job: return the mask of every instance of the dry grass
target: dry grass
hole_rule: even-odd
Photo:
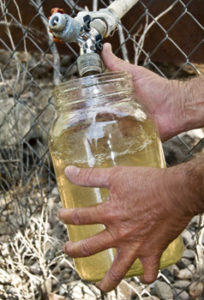
[[[77,274],[74,266],[71,260],[63,253],[63,244],[67,239],[67,234],[65,226],[57,220],[56,213],[61,204],[56,187],[53,188],[48,194],[44,188],[35,192],[41,203],[39,210],[39,202],[37,211],[30,216],[29,202],[34,207],[33,199],[26,195],[27,207],[24,212],[28,217],[25,223],[16,222],[15,230],[5,233],[6,239],[1,238],[0,247],[0,299],[7,299],[25,300],[32,299],[39,300],[43,299],[55,300],[78,299],[97,299],[116,300],[139,299],[154,299],[151,285],[143,285],[136,277],[125,280],[123,280],[116,290],[104,296],[93,284],[81,281]],[[194,241],[197,237],[196,251],[197,249],[196,270],[189,291],[191,295],[198,296],[203,293],[203,263],[204,251],[203,240],[204,230],[202,217],[199,222],[199,218],[195,218],[187,231],[192,233]],[[22,196],[23,187],[19,188],[15,188],[13,192],[6,193],[4,196],[11,203],[9,213],[15,212],[14,216],[17,220],[21,212],[16,209],[16,204],[18,207],[18,202],[13,201],[16,194],[21,192]],[[159,272],[158,279],[173,287],[169,278],[163,272]],[[195,228],[201,228],[196,235]],[[6,217],[6,210],[4,214]]]
[[[48,198],[44,195],[42,203],[41,211],[28,218],[25,226],[20,226],[14,234],[7,235],[8,239],[0,243],[0,295],[2,299],[56,299],[57,296],[64,297],[60,299],[129,299],[131,295],[138,295],[140,300],[144,294],[151,296],[149,289],[139,283],[138,279],[135,278],[134,285],[124,280],[120,285],[116,291],[112,292],[105,296],[92,284],[86,282],[82,282],[77,275],[75,268],[71,260],[64,255],[63,248],[63,243],[67,238],[66,227],[58,221],[56,217],[56,211],[59,206],[59,199],[58,195],[52,196]]]

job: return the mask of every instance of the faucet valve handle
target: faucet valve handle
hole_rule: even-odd
[[[90,15],[85,15],[83,18],[84,23],[83,28],[85,32],[89,32],[91,28],[90,26],[91,20],[91,19]]]

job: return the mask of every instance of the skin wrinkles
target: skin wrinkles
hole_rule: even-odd
[[[83,168],[79,169],[73,166],[66,167],[65,173],[69,181],[80,186],[109,188],[109,195],[107,201],[96,206],[77,209],[60,209],[58,216],[65,224],[104,224],[106,230],[85,240],[76,242],[67,242],[65,248],[66,253],[73,257],[80,257],[93,254],[109,248],[115,248],[117,252],[115,259],[110,269],[105,276],[97,285],[101,290],[108,292],[115,288],[123,278],[136,258],[139,258],[143,266],[144,274],[141,279],[145,283],[150,283],[157,279],[160,258],[163,251],[184,229],[194,215],[204,212],[204,154],[189,162],[165,169],[145,167],[127,167],[123,166],[110,168]],[[130,72],[133,76],[136,95],[139,101],[148,108],[158,126],[162,139],[166,139],[188,129],[191,125],[191,129],[204,126],[203,112],[204,108],[204,93],[203,77],[191,80],[187,89],[186,83],[174,80],[170,81],[161,77],[142,67],[135,66],[123,61],[115,56],[111,51],[110,45],[105,44],[102,54],[105,65],[112,71],[121,70]],[[196,91],[192,90],[196,80]]]
[[[144,187],[141,183],[141,176],[147,178],[151,184],[156,190],[161,188],[160,184],[163,176],[163,170],[158,168],[128,167],[116,167],[118,168],[96,169],[92,169],[92,175],[87,177],[87,169],[80,169],[80,179],[66,169],[66,174],[71,182],[83,185],[85,181],[87,186],[90,180],[92,187],[97,179],[94,173],[96,171],[101,187],[109,180],[109,200],[100,206],[100,211],[95,214],[95,221],[99,220],[106,225],[106,230],[102,233],[90,238],[85,241],[80,241],[75,243],[67,242],[66,253],[73,257],[80,257],[86,255],[91,255],[99,251],[110,248],[115,248],[121,253],[125,253],[127,262],[120,264],[119,262],[122,254],[115,259],[115,264],[113,264],[111,272],[119,272],[118,279],[113,281],[117,285],[124,276],[127,271],[136,258],[140,258],[144,268],[148,269],[145,273],[144,278],[156,279],[157,271],[159,271],[154,269],[159,265],[159,261],[161,254],[171,240],[175,238],[180,232],[181,226],[176,229],[173,226],[172,232],[169,227],[175,222],[176,213],[174,213],[173,220],[166,225],[165,222],[169,220],[169,212],[166,208],[165,202],[169,199],[165,199],[163,194],[162,200],[158,195],[149,202],[149,192],[146,183]],[[102,290],[107,291],[115,287],[114,283],[109,286],[110,280],[109,276],[113,273],[108,272],[105,278],[99,285]],[[81,224],[87,223],[88,215],[92,215],[93,206],[87,209],[87,216],[85,219],[81,218]],[[63,221],[63,214],[66,219],[66,209],[61,209],[60,217]],[[172,234],[167,236],[163,237],[162,227]],[[118,263],[120,266],[120,271],[115,271],[118,267]],[[152,234],[156,236],[152,240]],[[126,179],[124,184],[124,174]],[[185,225],[190,221],[188,219]],[[145,263],[148,258],[148,264]],[[151,261],[148,256],[152,257]],[[83,177],[83,170],[85,175]],[[150,270],[149,262],[151,266]]]

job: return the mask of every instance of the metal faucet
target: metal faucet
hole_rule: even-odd
[[[64,41],[65,42],[77,42],[80,48],[80,54],[77,60],[79,75],[82,76],[103,72],[103,65],[100,56],[98,52],[102,50],[102,42],[104,37],[107,37],[114,31],[123,15],[135,4],[139,1],[137,0],[116,0],[106,8],[95,12],[85,11],[79,12],[75,18],[70,17],[69,15],[65,14],[63,10],[55,7],[51,12],[52,14],[49,20],[49,27],[55,39]]]
[[[74,42],[79,44],[80,50],[80,54],[77,60],[78,70],[80,76],[84,76],[103,72],[103,65],[100,56],[98,52],[102,50],[102,41],[107,31],[107,24],[102,17],[102,15],[96,17],[96,13],[94,13],[94,18],[92,18],[92,14],[88,12],[80,12],[75,19],[66,14],[60,9],[56,8],[51,11],[52,14],[49,20],[49,27],[54,37],[55,41]]]

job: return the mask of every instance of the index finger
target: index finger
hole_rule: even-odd
[[[68,179],[73,183],[81,186],[94,187],[102,187],[109,188],[109,184],[111,173],[112,168],[78,168],[74,166],[67,166],[65,170],[65,174]]]

